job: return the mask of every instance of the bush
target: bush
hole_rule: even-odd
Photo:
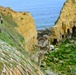
[[[47,69],[47,67],[51,67],[50,68],[50,69],[57,73],[59,73],[59,75],[65,75],[63,74],[68,75],[75,75],[76,71],[76,46],[73,44],[71,44],[67,47],[64,46],[68,43],[70,42],[67,40],[63,42],[62,43],[59,47],[59,50],[55,52],[56,51],[52,51],[50,52],[46,55],[44,56],[46,57],[43,61],[47,63],[46,66],[46,67],[43,67]],[[56,60],[54,60],[55,57]],[[74,69],[73,67],[74,65]]]

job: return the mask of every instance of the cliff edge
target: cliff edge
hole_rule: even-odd
[[[24,48],[28,51],[33,49],[34,45],[37,44],[37,34],[36,27],[34,23],[34,19],[32,17],[29,12],[16,12],[9,8],[10,7],[4,8],[5,7],[0,7],[0,9],[2,13],[2,14],[7,15],[12,17],[15,22],[16,22],[18,26],[15,27],[15,28],[24,38],[25,39],[23,43]]]
[[[51,42],[55,44],[57,43],[55,42],[63,41],[61,40],[66,39],[66,35],[70,33],[75,36],[76,36],[76,0],[66,0],[66,1],[63,6],[62,11],[61,9],[60,15],[58,19],[55,24],[55,25],[52,30],[51,38]]]
[[[31,60],[30,56],[26,50],[27,49],[25,49],[28,44],[29,44],[29,46],[31,50],[32,47],[30,45],[31,44],[33,43],[34,44],[33,40],[34,41],[36,40],[37,42],[36,37],[36,30],[34,25],[33,23],[35,22],[32,23],[33,20],[30,14],[29,13],[15,12],[9,8],[0,7],[0,16],[2,19],[2,23],[0,19],[0,75],[45,75],[41,70],[39,66],[38,67],[37,63],[32,60]],[[26,19],[24,24],[24,22],[23,18],[25,17]],[[22,35],[23,31],[22,33],[21,30],[24,31],[24,32],[24,34],[23,33]],[[22,16],[23,14],[27,16]],[[22,29],[19,31],[18,29]],[[24,36],[24,35],[25,33],[25,35],[28,35],[26,36]],[[28,20],[31,19],[30,21]],[[35,39],[34,37],[35,35]],[[26,23],[28,24],[25,24]],[[21,25],[21,28],[20,27]],[[28,49],[29,51],[29,48]]]

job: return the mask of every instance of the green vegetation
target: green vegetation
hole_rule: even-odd
[[[3,19],[3,23],[1,24],[0,25],[0,75],[1,75],[1,74],[4,69],[5,68],[9,69],[12,68],[10,69],[17,68],[22,70],[18,70],[23,74],[21,75],[26,75],[26,69],[28,69],[28,70],[31,74],[36,75],[37,74],[38,75],[37,68],[38,70],[38,66],[37,63],[32,60],[31,60],[29,55],[23,47],[22,45],[24,45],[24,39],[21,34],[18,33],[15,28],[16,27],[18,26],[14,20],[13,19],[10,13],[6,14],[4,14],[0,13],[0,15],[1,15]],[[20,19],[23,20],[23,18]],[[40,72],[42,73],[41,70]]]
[[[56,74],[61,75],[76,75],[76,45],[75,45],[71,43],[67,40],[63,42],[61,42],[63,43],[59,46],[56,47],[60,49],[52,51],[51,51],[47,54],[45,56],[45,60],[44,58],[43,62],[46,62],[46,66],[44,66],[45,71],[48,67],[49,67],[52,72],[53,70]]]
[[[16,27],[17,25],[15,21],[13,19],[11,15],[9,15],[10,13],[6,14],[2,14],[2,16],[5,21],[8,25],[8,26]],[[8,24],[8,23],[9,23],[10,24]]]
[[[3,68],[3,64],[0,60],[0,74]]]
[[[1,24],[0,25],[0,32],[1,30],[0,35],[0,39],[1,39],[14,47],[15,47],[20,50],[21,48],[21,44],[25,43],[24,42],[24,39],[22,35],[17,32],[15,28],[16,27],[18,26],[14,20],[13,19],[11,15],[8,15],[11,13],[7,14],[0,13],[0,15],[1,15],[3,19],[3,23]]]
[[[25,13],[23,13],[23,15],[28,15]]]
[[[21,18],[22,21],[24,18]]]

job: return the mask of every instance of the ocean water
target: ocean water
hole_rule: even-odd
[[[53,27],[55,22],[57,19],[59,15],[63,5],[66,0],[30,0],[32,1],[28,0],[21,0],[23,1],[19,0],[20,1],[12,0],[7,0],[7,3],[6,0],[1,0],[0,5],[7,7],[9,6],[11,8],[16,11],[26,11],[30,12],[33,17],[35,21],[35,24],[38,30],[41,29],[48,28],[49,27]]]
[[[35,26],[36,24],[37,29],[42,29],[50,27],[53,27],[55,22],[57,19],[59,15],[63,5],[65,1],[66,0],[51,0],[53,1],[49,0],[44,1],[46,0],[43,1],[43,0],[39,2],[35,2],[30,4],[31,6],[32,7],[28,6],[28,8],[25,8],[25,10],[30,12],[33,17],[35,21]],[[39,0],[35,0],[37,1]]]

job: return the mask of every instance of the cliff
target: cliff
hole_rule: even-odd
[[[30,43],[29,45],[35,42],[31,42],[36,40],[37,42],[36,38],[37,34],[36,36],[36,30],[34,25],[31,25],[31,23],[33,24],[32,22],[33,20],[30,14],[29,13],[25,13],[26,15],[25,19],[26,17],[25,23],[27,22],[28,24],[24,24],[24,20],[23,22],[22,19],[23,19],[22,14],[24,13],[19,12],[15,12],[12,10],[8,8],[0,7],[0,16],[2,17],[3,21],[3,23],[0,22],[0,75],[46,75],[41,71],[40,67],[38,67],[37,63],[35,63],[32,59],[31,61],[30,56],[27,52],[25,48],[27,44],[28,46],[27,42]],[[24,34],[21,34],[23,32],[21,32],[17,29],[19,29],[19,27],[22,31],[27,30],[24,33]],[[24,25],[20,28],[20,24],[21,22],[21,26],[23,23]],[[28,36],[25,36],[23,35],[26,34]],[[30,23],[29,22],[29,18],[30,20],[31,18]],[[19,19],[21,20],[16,20]],[[18,14],[18,18],[17,16]],[[30,32],[29,30],[30,28]],[[33,31],[33,35],[32,33]],[[35,39],[34,37],[35,35]],[[31,49],[31,46],[30,47]]]
[[[25,44],[23,44],[26,50],[28,50],[28,51],[33,49],[34,45],[37,44],[37,34],[36,27],[34,23],[34,21],[32,17],[29,12],[16,12],[12,10],[8,7],[9,8],[5,8],[1,7],[0,9],[4,15],[7,15],[12,17],[15,22],[16,22],[18,26],[15,27],[15,28],[24,38],[24,42],[23,43]]]
[[[57,43],[55,42],[63,41],[61,40],[66,39],[66,35],[70,33],[71,34],[76,36],[76,0],[66,0],[66,1],[63,6],[62,11],[61,9],[60,15],[58,19],[55,24],[55,25],[52,30],[51,41],[52,42],[55,44]]]

